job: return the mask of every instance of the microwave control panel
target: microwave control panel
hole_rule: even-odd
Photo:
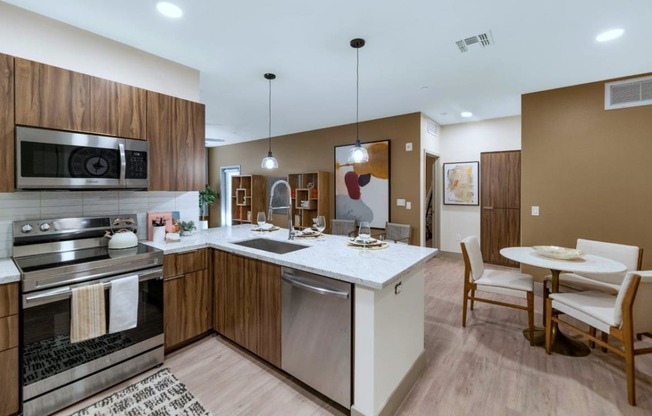
[[[148,170],[147,163],[147,152],[139,151],[132,151],[126,150],[126,168],[125,177],[128,179],[147,179],[147,174]]]

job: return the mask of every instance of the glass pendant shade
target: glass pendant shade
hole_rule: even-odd
[[[369,158],[367,149],[362,146],[358,140],[355,145],[349,150],[348,163],[361,163],[368,162]]]
[[[277,159],[273,156],[271,151],[270,150],[267,157],[263,158],[261,165],[262,168],[269,169],[274,169],[278,168],[278,163]]]

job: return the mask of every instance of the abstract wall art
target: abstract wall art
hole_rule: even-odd
[[[467,162],[443,163],[444,196],[444,205],[479,205],[479,162]]]
[[[390,140],[362,143],[369,153],[369,161],[355,164],[347,162],[349,149],[354,145],[335,146],[335,176],[335,205],[336,219],[355,219],[358,225],[361,221],[369,221],[373,228],[385,228],[385,223],[389,221],[390,159]]]

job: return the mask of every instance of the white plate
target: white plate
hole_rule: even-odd
[[[555,259],[566,260],[573,260],[581,258],[584,254],[582,250],[570,248],[561,247],[557,246],[532,246],[533,250],[539,254],[546,257]]]
[[[358,246],[371,246],[378,245],[382,244],[382,241],[376,240],[378,239],[371,238],[365,241],[357,238],[350,240],[350,244]]]

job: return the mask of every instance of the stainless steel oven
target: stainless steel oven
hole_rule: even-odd
[[[147,141],[50,130],[29,127],[17,126],[16,139],[16,189],[146,189],[148,185],[148,145]]]
[[[136,247],[111,251],[102,236],[105,229],[125,224],[134,229],[136,225],[133,218],[99,217],[14,222],[14,260],[21,272],[21,370],[23,415],[43,415],[51,413],[155,366],[163,362],[164,325],[163,316],[163,254],[160,250],[140,244]],[[112,281],[133,275],[138,275],[137,324],[134,328],[75,343],[70,342],[72,288],[101,283],[105,290],[105,314],[108,321]]]

